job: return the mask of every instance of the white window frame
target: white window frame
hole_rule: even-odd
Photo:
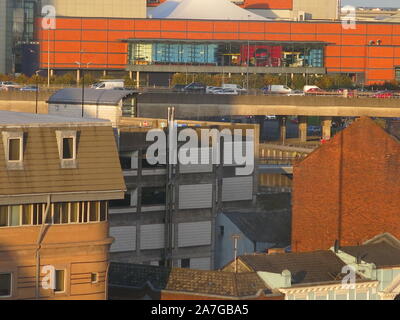
[[[2,137],[5,155],[5,159],[8,171],[9,170],[23,170],[23,166],[24,154],[23,155],[24,147],[23,149],[24,143],[24,132],[20,131],[3,131],[2,133]],[[20,152],[20,159],[18,160],[10,160],[9,158],[10,144],[10,140],[14,140],[15,139],[19,139],[20,141],[20,146],[19,144]]]
[[[54,284],[56,287],[57,275],[57,271],[64,271],[64,277],[63,282],[64,282],[63,286],[64,290],[62,291],[56,291],[56,288],[54,288],[54,294],[65,294],[67,290],[66,289],[66,283],[67,273],[67,269],[62,267],[55,267],[54,276]]]
[[[76,168],[77,166],[77,131],[69,130],[56,130],[56,134],[57,142],[59,153],[59,158],[61,162],[61,168]],[[72,138],[73,140],[73,158],[71,159],[64,159],[63,156],[63,141],[67,138]]]
[[[1,299],[11,298],[13,296],[13,292],[14,276],[13,272],[0,272],[0,274],[10,274],[10,295],[4,296],[0,296],[0,300]]]

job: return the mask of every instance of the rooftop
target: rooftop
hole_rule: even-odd
[[[159,267],[124,263],[111,263],[110,269],[109,280],[110,286],[120,286],[134,288],[142,288],[150,283],[153,288],[157,290],[163,290],[174,291],[184,293],[191,293],[215,296],[234,297],[246,297],[258,295],[260,291],[271,294],[270,290],[255,272],[245,273],[234,273],[218,271],[208,271],[188,269]]]
[[[24,126],[35,127],[33,126],[66,125],[70,124],[77,125],[112,125],[108,120],[68,117],[43,114],[37,114],[17,112],[7,111],[0,111],[0,126],[4,126],[8,127],[13,126]]]
[[[216,20],[268,20],[268,19],[241,8],[228,0],[167,0],[152,11],[151,17],[157,19],[193,19]]]
[[[275,246],[282,248],[290,245],[291,221],[291,214],[290,210],[275,210],[277,211],[261,212],[228,212],[224,213],[241,231],[248,239],[257,242],[262,242],[275,243]]]
[[[292,284],[304,284],[339,281],[342,276],[342,269],[345,265],[345,263],[337,257],[335,253],[329,250],[324,251],[320,251],[301,253],[264,254],[250,255],[243,255],[238,258],[243,262],[252,270],[258,272],[267,272],[280,274],[285,270],[289,270],[292,275]]]
[[[362,261],[369,263],[374,263],[377,268],[400,266],[400,247],[395,247],[385,242],[380,242],[378,243],[372,243],[366,244],[359,246],[353,246],[341,247],[340,250],[355,257],[360,257]]]
[[[84,93],[84,104],[86,105],[90,104],[101,105],[111,105],[116,106],[125,98],[136,93],[135,91],[129,90],[100,89],[85,88]],[[49,98],[48,103],[55,104],[82,104],[82,88],[67,88],[58,91]]]

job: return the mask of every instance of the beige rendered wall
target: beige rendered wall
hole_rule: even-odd
[[[104,17],[127,18],[146,18],[146,0],[42,0],[42,5],[53,5],[56,9],[56,16],[88,17]]]
[[[293,11],[294,17],[297,16],[297,12],[303,11],[312,15],[312,19],[337,19],[338,13],[338,0],[293,0]]]

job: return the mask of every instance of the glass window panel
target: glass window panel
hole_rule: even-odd
[[[20,224],[20,220],[21,206],[10,206],[10,212],[9,210],[11,217],[10,222],[10,226],[19,226]]]
[[[33,223],[33,205],[23,205],[22,208],[22,225],[32,225]]]
[[[53,207],[54,208],[53,215],[53,223],[56,224],[60,224],[61,220],[61,216],[60,218],[61,212],[61,208],[60,204],[54,204]]]
[[[99,211],[98,202],[89,202],[89,218],[91,222],[95,222],[99,220],[98,217]]]
[[[71,203],[70,208],[71,206],[70,213],[70,221],[71,223],[75,223],[79,222],[78,218],[79,208],[79,203],[75,202],[73,203]]]
[[[63,159],[73,159],[74,153],[74,139],[72,138],[63,138]]]
[[[0,273],[0,296],[6,297],[11,295],[12,277],[11,273]]]
[[[65,270],[56,270],[55,273],[55,292],[64,292],[65,290]]]
[[[21,139],[9,139],[9,160],[12,161],[18,161],[21,159],[20,154],[20,147]]]
[[[101,201],[100,204],[100,221],[106,221],[107,219],[107,213],[108,209],[107,206],[107,202],[105,201]]]
[[[61,223],[65,224],[68,223],[68,203],[62,203],[60,204],[61,210]]]
[[[43,211],[44,207],[43,204],[36,204],[34,205],[33,206],[33,223],[34,225],[38,225],[42,224]]]
[[[8,226],[8,206],[0,206],[0,227],[3,227]]]

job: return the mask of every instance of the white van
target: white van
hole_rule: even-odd
[[[293,92],[293,90],[287,86],[285,85],[269,85],[264,88],[264,93],[267,94],[289,94]]]
[[[92,85],[91,88],[96,89],[111,89],[120,88],[124,88],[125,84],[125,81],[123,80],[116,80],[112,79],[114,80],[102,80]]]
[[[243,88],[239,85],[235,84],[223,84],[222,87],[224,89],[230,89],[234,90],[238,92],[246,92],[247,90]]]
[[[308,92],[312,93],[313,92],[318,92],[323,91],[322,89],[317,86],[313,85],[307,85],[303,87],[303,89],[304,93],[308,93]]]

